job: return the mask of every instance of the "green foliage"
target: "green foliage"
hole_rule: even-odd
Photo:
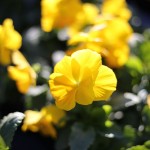
[[[143,144],[145,145],[140,145],[134,146],[130,148],[126,149],[129,150],[149,150],[150,148],[150,141],[147,141]]]
[[[15,113],[11,113],[6,116],[1,120],[0,127],[0,133],[1,137],[6,145],[6,146],[10,147],[11,145],[12,140],[16,130],[17,130],[17,127],[21,124],[24,117],[24,114],[19,112],[13,112]]]

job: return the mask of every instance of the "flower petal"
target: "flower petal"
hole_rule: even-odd
[[[69,80],[73,81],[72,73],[71,64],[71,58],[69,56],[65,56],[64,58],[55,65],[54,72],[56,73],[60,73],[67,77],[68,79],[69,77]]]
[[[49,83],[50,85],[50,90],[52,94],[56,101],[56,105],[60,108],[65,110],[69,110],[73,108],[74,106],[75,108],[75,97],[76,85],[72,82],[66,77],[63,75],[59,73],[54,73],[50,75],[50,79]]]
[[[82,78],[83,80],[80,82],[79,83],[76,94],[76,102],[83,105],[87,105],[92,103],[94,99],[94,95],[93,88],[94,82],[92,78],[92,74],[90,70],[87,68],[86,68],[82,74],[81,72]]]
[[[113,71],[109,68],[106,66],[104,66],[102,65],[99,70],[99,72],[95,82],[94,89],[95,97],[95,101],[100,100],[107,100],[116,89],[117,80],[115,75]]]
[[[81,71],[85,72],[84,71],[84,68],[89,68],[91,70],[92,74],[92,77],[94,81],[98,73],[98,70],[102,62],[101,61],[101,55],[96,52],[93,51],[88,49],[83,49],[85,50],[80,50],[76,52],[71,55],[71,58],[77,60],[75,61],[79,64]],[[80,80],[81,81],[82,79],[80,75],[80,77],[79,81]],[[81,75],[83,74],[79,74]]]

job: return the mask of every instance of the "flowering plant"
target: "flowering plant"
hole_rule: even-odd
[[[124,150],[126,149],[131,150],[137,149],[141,150],[150,148],[150,98],[149,94],[150,86],[150,55],[149,51],[150,45],[150,31],[146,28],[137,28],[137,24],[134,21],[136,16],[131,10],[125,0],[110,0],[83,2],[80,0],[74,0],[70,1],[64,0],[41,0],[38,11],[40,13],[38,23],[33,19],[32,25],[21,28],[17,27],[14,17],[5,17],[0,26],[0,115],[1,119],[0,126],[0,150],[37,149],[48,150],[46,149],[63,150],[97,150],[101,149]],[[24,138],[28,140],[34,143],[28,144]],[[39,137],[39,142],[34,140]],[[34,136],[33,140],[30,136]]]

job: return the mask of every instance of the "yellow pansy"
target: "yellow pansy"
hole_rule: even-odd
[[[128,40],[129,38],[132,34],[132,29],[127,21],[117,17],[99,16],[96,21],[94,26],[91,27],[88,32],[84,33],[85,32],[81,32],[71,37],[68,41],[68,45],[72,45],[77,46],[72,50],[71,48],[71,51],[78,50],[82,48],[83,49],[85,48],[90,49],[99,53],[104,57],[105,57],[106,62],[110,67],[115,68],[120,67],[125,64],[127,60],[129,55],[129,51]],[[67,50],[67,54],[72,52],[68,52]],[[123,28],[124,30],[121,29]]]
[[[1,24],[0,27],[0,64],[5,65],[7,65],[11,63],[11,54],[13,51],[17,51],[21,46],[22,42],[22,38],[20,34],[16,31],[14,30],[13,21],[10,19],[5,19],[2,26]]]
[[[70,0],[72,1],[64,0],[42,0],[41,3],[41,25],[43,30],[47,32],[51,31],[54,28],[62,28],[71,25],[76,19],[76,17],[78,13],[82,8],[82,2],[81,4],[80,0]]]
[[[57,133],[55,128],[54,125],[56,126],[60,126],[64,125],[64,121],[60,121],[65,117],[66,113],[62,110],[58,109],[55,105],[51,105],[44,107],[39,111],[27,110],[25,113],[25,118],[22,126],[22,130],[25,131],[29,130],[33,132],[39,132],[46,136],[50,136],[54,138],[58,137],[57,136]]]
[[[16,82],[17,87],[20,92],[23,93],[27,93],[28,90],[31,85],[35,85],[36,81],[36,74],[25,58],[21,53],[22,52],[16,51],[12,53],[12,62],[13,62],[15,66],[9,66],[7,70],[8,70],[9,77],[13,80],[17,81]]]
[[[132,14],[131,13],[131,12],[128,8],[125,0],[104,0],[102,4],[101,11],[103,15],[110,15],[123,18],[123,19],[128,20],[130,19]]]
[[[101,55],[96,52],[93,51],[88,49],[84,49],[73,53],[71,56],[65,56],[61,61],[57,63],[54,69],[54,73],[51,74],[49,82],[50,86],[50,91],[52,95],[55,99],[56,105],[60,108],[66,110],[70,110],[74,108],[76,104],[77,103],[82,105],[86,105],[90,104],[94,101],[105,100],[107,100],[116,89],[117,80],[116,79],[115,75],[111,69],[107,67],[102,65],[101,59]]]

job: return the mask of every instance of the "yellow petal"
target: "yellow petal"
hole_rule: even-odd
[[[41,110],[41,113],[45,116],[51,116],[52,122],[56,125],[58,125],[60,120],[64,117],[65,117],[66,114],[65,111],[64,111],[60,109],[54,105],[50,105],[45,107],[44,106]]]
[[[17,85],[18,90],[22,93],[26,93],[28,91],[29,87],[32,83],[31,82],[30,77],[28,73],[28,68],[23,69],[25,70],[20,70],[19,68],[11,66],[9,66],[8,69],[8,73],[11,79],[15,80]]]
[[[73,59],[79,64],[81,72],[83,71],[84,73],[85,68],[89,68],[92,73],[92,75],[93,81],[97,75],[98,71],[98,69],[100,66],[102,62],[101,61],[101,55],[96,52],[93,51],[88,49],[83,49],[85,50],[80,50],[72,54],[71,57]],[[80,73],[80,75],[79,80],[82,81],[83,79],[82,77],[82,73]]]
[[[121,46],[117,47],[112,50],[110,50],[108,54],[105,58],[107,65],[112,68],[117,68],[121,67],[128,61],[129,55],[130,50],[128,45],[126,44],[122,44]]]
[[[57,134],[56,130],[51,122],[48,121],[44,118],[43,117],[37,125],[38,128],[40,133],[46,136],[51,136],[52,138],[56,138]]]
[[[71,91],[67,93],[66,93],[58,100],[56,100],[56,106],[61,109],[63,109],[67,111],[68,111],[74,108],[76,104],[75,100],[75,96],[76,90],[75,89]]]
[[[75,84],[72,82],[65,76],[59,73],[54,73],[50,75],[50,79],[49,81],[51,94],[52,94],[56,101],[56,105],[60,108],[66,110],[68,110],[72,109],[75,105],[75,94],[76,84]]]
[[[82,76],[82,78],[83,80],[79,82],[76,93],[75,98],[77,103],[84,105],[87,105],[92,103],[94,98],[94,94],[93,89],[94,82],[92,78],[92,74],[90,70],[87,67],[82,74],[81,72]]]
[[[40,121],[41,117],[42,119],[42,114],[41,113],[37,111],[28,110],[26,111],[25,112],[25,117],[24,124],[31,125],[31,124],[35,124]]]
[[[22,42],[22,38],[20,34],[16,31],[14,29],[13,25],[13,21],[10,19],[5,19],[3,23],[4,30],[5,34],[5,46],[9,49],[14,50],[18,50],[21,46]]]
[[[13,63],[21,68],[23,68],[29,66],[29,64],[26,59],[20,51],[14,51],[12,54],[12,61]]]
[[[95,97],[95,101],[100,100],[107,100],[116,89],[117,80],[115,75],[113,71],[109,68],[106,66],[104,66],[102,65],[99,70],[98,76],[97,76],[94,87],[93,90],[94,88]]]
[[[3,65],[7,65],[11,63],[11,53],[8,49],[4,48],[1,48],[0,51],[0,63]]]
[[[69,77],[69,80],[73,81],[72,73],[71,69],[72,71],[71,66],[71,58],[69,56],[65,56],[62,60],[55,65],[54,70],[55,73],[60,73],[67,77],[68,79]]]
[[[27,93],[29,88],[31,84],[32,83],[28,80],[29,81],[17,81],[16,84],[19,91],[24,94]]]
[[[8,73],[11,79],[19,81],[20,80],[21,81],[25,81],[29,80],[29,78],[28,73],[27,75],[25,68],[24,70],[20,70],[19,68],[12,66],[10,66],[7,68],[8,72]]]

